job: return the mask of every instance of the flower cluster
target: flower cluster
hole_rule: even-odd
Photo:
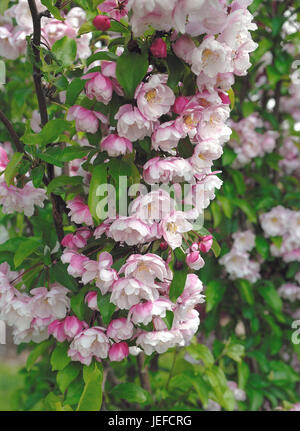
[[[262,157],[266,154],[273,152],[275,148],[277,139],[279,135],[278,132],[270,130],[265,131],[266,125],[256,113],[250,115],[238,122],[230,121],[230,125],[235,133],[230,140],[229,144],[234,150],[237,156],[234,162],[233,166],[237,168],[241,167],[251,162],[251,160],[257,157]]]
[[[70,301],[67,295],[69,290],[57,283],[49,285],[49,289],[42,287],[32,289],[28,294],[16,289],[13,284],[23,275],[12,271],[7,263],[0,264],[0,316],[8,325],[13,327],[13,335],[15,344],[33,341],[37,343],[49,338],[48,327],[54,320],[65,318],[67,313],[70,309]]]
[[[4,16],[0,17],[1,21],[0,32],[0,55],[5,58],[13,60],[26,53],[26,37],[31,35],[33,30],[32,19],[29,7],[27,0],[19,0],[17,4],[5,11]],[[42,17],[42,35],[44,43],[51,48],[56,41],[61,39],[66,36],[75,40],[77,45],[77,54],[79,58],[87,58],[91,53],[90,47],[91,33],[86,33],[77,38],[78,31],[83,23],[86,22],[86,14],[84,10],[78,7],[73,7],[65,17],[65,21],[60,21],[53,18],[49,18],[45,16]],[[36,0],[36,5],[39,13],[46,11],[46,7],[42,4],[40,0]]]
[[[229,275],[231,279],[245,279],[253,283],[257,281],[260,277],[259,270],[260,272],[260,267],[259,263],[252,260],[250,258],[249,252],[254,248],[255,244],[255,236],[252,231],[249,230],[241,232],[237,232],[232,235],[233,239],[233,244],[230,252],[226,254],[220,259],[220,263],[225,266],[226,271]]]
[[[86,156],[73,160],[65,168],[77,185],[84,176],[83,185],[64,194],[66,205],[60,205],[68,215],[68,222],[74,224],[60,242],[64,252],[59,256],[69,275],[75,278],[84,292],[86,322],[73,315],[74,309],[70,310],[66,289],[55,284],[32,289],[26,294],[10,286],[9,291],[15,299],[1,308],[1,314],[10,323],[22,321],[23,327],[17,327],[16,339],[39,341],[52,335],[60,342],[69,342],[68,356],[88,366],[94,358],[98,361],[108,357],[115,362],[143,351],[148,355],[166,352],[169,348],[189,344],[200,323],[197,306],[204,301],[202,281],[193,272],[205,266],[203,257],[213,246],[213,237],[205,230],[203,235],[193,221],[201,218],[222,183],[213,167],[214,161],[220,158],[232,132],[227,123],[230,116],[231,90],[235,77],[245,75],[250,66],[249,55],[257,46],[252,40],[250,31],[256,29],[246,1],[172,1],[167,2],[131,0],[116,3],[106,0],[98,8],[107,15],[93,18],[94,28],[105,31],[110,29],[110,17],[116,20],[128,17],[133,39],[124,46],[115,46],[113,52],[100,41],[93,45],[96,60],[90,57],[87,62],[79,62],[90,56],[90,32],[78,37],[78,31],[87,18],[84,11],[76,7],[63,14],[63,22],[42,15],[42,40],[49,51],[55,42],[65,36],[77,41],[77,58],[73,76],[63,101],[67,128],[65,135],[66,151],[74,144],[75,150],[87,148]],[[115,217],[96,217],[94,208],[98,195],[92,196],[94,183],[116,182],[124,165],[138,181],[139,193],[128,197],[129,208],[125,215],[117,208]],[[0,54],[13,59],[24,53],[24,46],[17,52],[10,51],[9,46],[14,44],[15,33],[22,30],[24,38],[32,33],[32,21],[27,2],[21,1],[6,12],[3,27],[7,33],[0,41]],[[4,212],[24,211],[25,215],[33,215],[34,205],[42,206],[46,195],[43,189],[35,189],[29,181],[23,189],[0,183],[0,197]],[[129,87],[136,77],[126,82],[119,72],[120,64],[131,55],[145,63],[145,73],[129,92]],[[170,57],[183,72],[175,84],[169,64]],[[30,123],[33,131],[39,133],[41,129],[39,113],[35,112]],[[255,263],[247,261],[248,277],[257,277],[258,269]],[[45,161],[54,160],[48,146]],[[1,162],[4,170],[9,159],[3,154]],[[236,251],[247,257],[247,249],[237,247]],[[146,30],[152,34],[147,39],[139,38]],[[93,173],[103,168],[101,181]],[[186,277],[179,282],[177,277],[181,270]],[[13,192],[28,199],[13,198]],[[39,13],[46,8],[37,2]],[[89,191],[88,205],[85,194]]]
[[[271,254],[275,257],[281,257],[285,263],[296,261],[300,261],[300,211],[291,210],[282,206],[276,206],[270,211],[261,215],[260,218],[260,223],[266,237],[280,237],[280,243],[273,243],[270,248]]]

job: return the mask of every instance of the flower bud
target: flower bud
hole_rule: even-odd
[[[199,244],[199,248],[201,252],[206,253],[211,249],[213,243],[213,239],[212,235],[208,235],[208,236],[203,237],[200,243]]]
[[[111,346],[109,350],[109,359],[112,361],[121,361],[126,358],[129,354],[129,350],[128,346],[126,342],[122,342],[120,343],[116,343]]]
[[[167,56],[167,46],[164,40],[160,38],[156,38],[158,39],[155,39],[150,48],[150,50],[153,56],[157,58],[166,58]]]
[[[198,251],[193,251],[195,252],[192,252],[187,255],[186,262],[189,267],[194,270],[198,270],[202,268],[203,267],[205,263],[203,259]]]
[[[108,17],[104,15],[97,15],[93,20],[93,24],[97,30],[103,31],[107,31],[109,29],[111,25],[109,17]]]
[[[177,97],[173,106],[172,107],[173,112],[179,115],[183,112],[186,106],[189,101],[188,97],[180,96],[178,97]]]

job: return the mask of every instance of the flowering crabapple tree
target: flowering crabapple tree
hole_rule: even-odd
[[[245,77],[240,78],[235,86],[235,104],[229,124],[233,132],[220,160],[216,162],[216,168],[222,170],[224,185],[206,213],[207,225],[211,222],[214,228],[214,235],[223,247],[217,262],[207,255],[205,267],[201,271],[201,280],[206,286],[206,316],[202,312],[201,342],[212,347],[213,353],[221,359],[226,374],[238,384],[238,389],[244,390],[244,397],[239,396],[238,408],[242,410],[300,410],[299,383],[299,349],[300,249],[299,234],[300,218],[299,97],[300,93],[299,56],[299,1],[282,2],[276,1],[255,1],[249,8],[259,29],[252,36],[260,47],[251,55],[252,66]],[[234,374],[231,363],[224,355],[228,349],[226,342],[229,338],[239,343],[242,360],[238,366],[238,374]],[[214,404],[211,408],[220,409],[220,405]]]
[[[0,163],[1,167],[0,199],[4,241],[0,247],[0,316],[13,330],[14,342],[22,349],[31,348],[26,365],[26,387],[18,395],[19,409],[31,409],[38,403],[49,410],[91,410],[125,408],[138,404],[180,409],[185,395],[172,390],[184,387],[189,394],[188,406],[205,409],[211,401],[228,410],[235,408],[239,393],[234,383],[227,381],[224,371],[209,349],[195,338],[204,301],[201,273],[206,253],[220,254],[220,246],[204,225],[206,210],[222,185],[222,173],[214,164],[222,155],[232,132],[228,122],[234,99],[233,85],[236,77],[245,76],[250,66],[250,53],[258,47],[250,35],[257,27],[248,8],[250,0],[171,0],[167,2],[138,0],[80,0],[76,1],[21,0],[4,2],[1,12],[0,42],[2,94]],[[242,346],[231,341],[226,354],[240,361],[234,353]],[[176,376],[176,367],[183,369],[184,374]]]

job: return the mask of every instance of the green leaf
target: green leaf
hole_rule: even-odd
[[[173,278],[170,287],[169,296],[172,302],[176,302],[178,297],[181,295],[184,289],[188,272],[188,267],[185,262],[186,257],[184,252],[179,248],[174,250],[175,259],[171,262],[170,266],[173,273]],[[181,262],[183,266],[180,270],[174,268],[176,261]]]
[[[261,286],[258,288],[258,292],[265,300],[267,304],[270,308],[276,312],[281,312],[282,308],[282,301],[277,291],[273,285],[272,284],[272,283],[265,282],[266,286]]]
[[[60,13],[60,10],[55,6],[54,5],[52,0],[41,0],[41,3],[45,6],[46,6],[49,11],[57,20],[59,20],[63,21],[65,18],[62,17]]]
[[[110,294],[102,295],[100,291],[99,290],[97,297],[97,302],[98,306],[104,325],[108,325],[114,312],[116,308],[114,304],[110,302],[110,298],[111,296]]]
[[[45,166],[42,164],[40,164],[40,165],[34,168],[31,172],[32,179],[34,187],[40,187],[43,181],[43,179],[45,171]]]
[[[245,352],[245,348],[243,345],[239,344],[231,343],[230,345],[226,347],[226,355],[235,361],[239,363],[241,363],[242,357],[244,356]]]
[[[14,258],[14,263],[16,268],[20,265],[21,265],[24,260],[38,249],[41,244],[40,240],[38,239],[33,238],[29,238],[25,240],[18,246],[18,247],[15,253]]]
[[[256,213],[253,207],[247,201],[240,199],[233,199],[233,201],[246,215],[250,223],[256,223]]]
[[[115,397],[118,399],[123,399],[129,402],[130,403],[135,403],[142,404],[149,403],[150,396],[148,392],[139,386],[138,386],[133,383],[122,383],[114,387],[110,393]]]
[[[42,356],[45,351],[54,343],[54,340],[47,340],[39,344],[32,350],[28,356],[26,364],[26,368],[28,372],[31,371],[31,370],[33,366],[36,362],[40,356]]]
[[[254,305],[255,301],[254,297],[253,288],[251,284],[248,280],[244,280],[240,279],[242,280],[237,280],[237,285],[243,299],[250,305]]]
[[[224,213],[227,218],[231,219],[234,211],[234,208],[232,204],[232,199],[228,198],[224,196],[218,196],[218,199],[221,203],[222,208]]]
[[[179,82],[183,80],[183,78],[185,71],[185,65],[177,56],[170,54],[167,57],[167,62],[169,73],[167,84],[171,89],[175,90]]]
[[[64,36],[63,38],[58,40],[53,44],[52,48],[52,52],[61,63],[64,66],[68,66],[74,63],[75,59],[76,59],[77,49],[77,45],[75,40],[67,37],[68,36]]]
[[[119,82],[126,94],[129,98],[133,98],[135,90],[142,80],[146,74],[148,69],[148,57],[147,53],[142,54],[131,52],[126,51],[117,59],[116,75]]]
[[[236,159],[237,155],[232,149],[225,145],[224,150],[222,157],[222,162],[223,166],[230,166],[233,162]]]
[[[71,297],[71,309],[80,320],[84,320],[84,316],[86,307],[84,301],[84,297],[87,292],[88,292],[89,288],[90,287],[86,286],[82,288],[81,288],[79,293],[78,294]]]
[[[52,353],[50,360],[51,365],[52,367],[52,371],[60,371],[62,370],[70,363],[71,359],[67,354],[69,347],[68,343],[59,343],[55,348]]]
[[[70,122],[67,121],[62,119],[53,119],[48,122],[43,128],[39,135],[40,135],[41,139],[41,144],[44,145],[51,143],[52,143],[62,134],[70,127]]]
[[[219,280],[212,280],[207,286],[205,290],[206,302],[206,312],[209,312],[217,306],[221,301],[222,300],[225,293],[226,287],[225,288],[224,283]]]
[[[242,361],[238,363],[238,387],[244,390],[246,386],[250,374],[250,370],[248,364],[244,361]]]
[[[108,52],[99,52],[94,54],[87,59],[87,67],[95,61],[103,60],[112,61],[116,61],[118,58],[119,57],[115,54],[111,52],[107,51]]]
[[[171,311],[167,310],[166,313],[166,317],[164,318],[163,319],[167,326],[167,327],[169,331],[172,327],[173,322],[174,318],[174,313]]]
[[[62,263],[62,262],[57,261],[54,266],[53,264],[51,267],[50,272],[51,279],[52,279],[54,283],[55,281],[59,283],[63,286],[69,289],[75,293],[78,289],[78,285],[75,279],[68,274],[67,269],[67,265]]]
[[[246,190],[246,186],[243,174],[242,173],[242,172],[232,169],[230,169],[229,172],[233,180],[237,190],[238,194],[243,195],[245,194]]]
[[[100,411],[102,403],[102,388],[103,372],[102,368],[100,364],[91,364],[89,367],[85,366],[83,371],[84,377],[85,385],[78,404],[76,411]]]
[[[67,176],[61,175],[63,176],[56,177],[50,182],[47,189],[48,193],[54,193],[58,190],[57,189],[62,187],[64,190],[66,186],[72,186],[81,185],[83,180],[83,177],[79,176],[72,176],[74,177]]]
[[[268,258],[269,254],[269,243],[263,236],[259,235],[255,237],[255,240],[256,248],[258,252],[265,260]]]
[[[274,236],[276,237],[271,237],[271,240],[274,245],[278,248],[280,248],[282,244],[283,238],[282,236]]]
[[[68,87],[66,97],[66,104],[69,105],[74,105],[79,95],[83,89],[86,83],[86,81],[80,78],[74,78]]]
[[[80,372],[81,368],[79,364],[75,363],[71,363],[68,365],[62,370],[57,373],[56,380],[59,388],[62,393],[64,393],[70,384],[76,379]]]
[[[222,212],[219,204],[215,201],[213,201],[210,206],[212,212],[214,224],[214,228],[218,227],[222,221],[223,217],[222,216]]]
[[[22,159],[24,154],[23,153],[15,152],[12,157],[10,161],[5,170],[5,180],[8,186],[12,184],[13,182],[14,177],[17,175],[18,171],[19,165]]]
[[[208,347],[202,344],[192,344],[186,348],[187,352],[195,359],[198,360],[202,360],[205,366],[210,366],[214,364],[214,357],[212,353]]]
[[[101,218],[101,214],[97,214],[97,206],[99,202],[104,198],[102,197],[97,197],[97,191],[98,187],[108,182],[107,175],[108,175],[107,171],[108,165],[103,163],[98,165],[94,166],[91,180],[89,190],[88,205],[92,216],[99,224],[100,220],[99,215]]]

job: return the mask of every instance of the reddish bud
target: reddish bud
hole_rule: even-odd
[[[167,250],[168,246],[167,242],[163,241],[160,243],[160,248],[162,251]]]
[[[104,31],[108,30],[109,29],[111,25],[109,17],[108,17],[104,15],[97,15],[93,20],[93,24],[97,30]]]
[[[153,56],[157,58],[166,58],[167,56],[167,46],[163,39],[159,38],[158,38],[156,39],[155,39],[150,48],[150,50]]]

